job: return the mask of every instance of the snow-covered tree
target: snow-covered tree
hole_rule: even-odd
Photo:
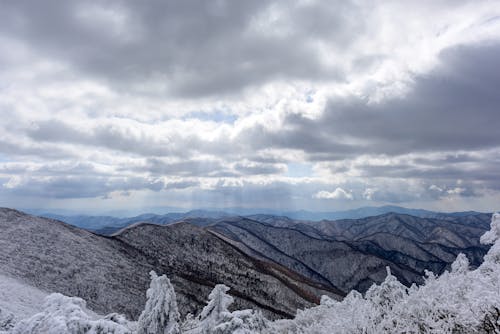
[[[234,302],[234,298],[226,293],[231,289],[223,284],[217,284],[209,295],[209,300],[207,305],[203,309],[199,317],[199,320],[203,327],[212,327],[220,321],[225,313],[229,313],[228,307]]]
[[[44,311],[24,320],[20,321],[11,331],[12,334],[101,334],[132,334],[124,321],[118,323],[109,319],[93,319],[86,308],[86,304],[83,299],[76,297],[68,297],[58,293],[54,293],[46,297],[44,305]]]
[[[233,297],[226,293],[231,289],[223,284],[217,284],[209,295],[208,303],[203,309],[195,324],[191,319],[187,319],[185,323],[185,327],[191,327],[186,332],[190,334],[243,334],[262,333],[267,327],[267,322],[260,312],[252,310],[246,310],[230,312],[229,307],[234,301]]]
[[[180,333],[179,321],[180,317],[178,310],[176,299],[176,295],[173,287],[166,275],[158,276],[154,271],[150,271],[151,281],[150,287],[147,291],[147,300],[144,311],[140,315],[137,325],[137,334],[176,334]]]
[[[199,327],[199,321],[190,313],[188,313],[185,318],[181,325],[181,333],[195,333],[195,332]]]
[[[222,313],[222,317],[217,325],[212,328],[208,333],[219,334],[260,334],[265,332],[268,328],[268,321],[263,317],[262,312],[248,309],[246,310],[236,311],[232,312]]]
[[[191,334],[201,334],[212,333],[215,326],[221,322],[225,314],[231,314],[228,308],[234,301],[233,297],[232,297],[226,293],[231,289],[224,284],[217,284],[208,296],[208,302],[199,315],[197,319],[187,318],[182,326]]]
[[[14,315],[10,313],[6,312],[1,309],[0,310],[0,334],[4,331],[6,331],[14,327]]]

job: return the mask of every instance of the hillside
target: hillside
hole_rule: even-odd
[[[455,216],[442,219],[413,217],[405,214],[388,213],[383,215],[353,220],[325,221],[318,222],[298,221],[283,217],[264,215],[256,215],[249,218],[238,217],[216,221],[210,228],[238,242],[242,250],[250,254],[274,261],[292,269],[310,278],[339,289],[347,293],[352,289],[364,291],[373,283],[379,283],[385,278],[385,266],[391,267],[393,273],[403,284],[421,283],[425,270],[441,273],[448,268],[459,253],[465,253],[474,267],[478,266],[487,250],[486,246],[479,244],[479,238],[487,229],[491,215]]]
[[[167,226],[161,226],[150,224],[143,224],[126,229],[114,238],[124,242],[141,251],[148,257],[156,260],[158,265],[171,277],[178,276],[198,283],[206,288],[195,295],[205,296],[213,286],[212,282],[223,282],[232,288],[232,293],[241,299],[239,303],[246,305],[254,303],[264,309],[283,316],[290,316],[300,304],[305,306],[304,299],[311,303],[317,303],[322,294],[340,295],[342,293],[313,282],[295,273],[287,268],[268,261],[262,261],[246,255],[227,241],[202,228],[186,223],[181,222]],[[192,287],[187,286],[187,291],[192,291]]]
[[[349,334],[434,333],[477,334],[498,333],[500,329],[500,296],[497,292],[500,287],[500,214],[493,214],[491,228],[479,238],[481,243],[492,245],[480,266],[472,270],[466,256],[462,253],[452,262],[451,269],[438,276],[428,272],[423,285],[407,287],[399,282],[388,266],[383,283],[372,285],[364,295],[353,290],[340,302],[323,295],[320,305],[300,310],[293,319],[270,320],[257,310],[230,310],[235,298],[227,294],[231,288],[222,284],[216,285],[209,295],[206,304],[196,317],[181,317],[177,309],[183,305],[178,305],[174,286],[166,275],[159,276],[151,271],[151,282],[147,294],[148,298],[144,310],[137,321],[131,321],[116,313],[100,316],[89,311],[84,300],[55,293],[46,297],[42,308],[37,314],[22,320],[2,316],[0,307],[0,333],[11,334],[42,334],[53,333],[94,334],[98,333],[121,334],[169,333],[174,334],[234,334],[238,333],[253,334],[319,334],[342,333]]]
[[[149,283],[149,272],[153,269],[160,273],[167,273],[175,287],[182,314],[198,310],[205,302],[206,295],[217,283],[223,283],[231,287],[236,300],[235,307],[250,307],[263,310],[270,317],[292,317],[297,309],[319,302],[319,296],[325,293],[339,299],[339,292],[314,282],[277,264],[254,259],[242,253],[230,243],[208,231],[188,224],[177,224],[166,226],[138,224],[113,237],[104,237],[55,220],[31,216],[12,209],[0,209],[0,273],[21,279],[30,285],[48,292],[60,292],[67,295],[81,297],[88,301],[90,308],[100,313],[119,312],[136,319],[144,305],[146,289]]]

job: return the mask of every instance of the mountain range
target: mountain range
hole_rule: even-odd
[[[61,293],[84,298],[94,311],[101,313],[120,312],[133,319],[137,318],[144,305],[151,270],[168,275],[175,287],[183,315],[201,309],[205,304],[205,298],[217,283],[227,284],[236,300],[235,307],[259,309],[271,317],[292,317],[297,308],[303,308],[318,302],[321,295],[326,294],[339,300],[344,293],[313,281],[278,264],[264,261],[248,256],[223,238],[208,230],[188,223],[181,222],[165,226],[143,223],[131,226],[113,236],[102,236],[56,220],[33,216],[11,209],[0,209],[0,274],[15,278],[44,291]]]
[[[479,243],[479,238],[487,230],[491,214],[475,214],[468,216],[449,216],[438,218],[422,218],[403,214],[389,213],[383,215],[353,220],[323,221],[318,222],[296,221],[288,218],[265,215],[259,215],[242,218],[224,219],[215,222],[208,227],[238,242],[242,250],[254,256],[258,256],[273,260],[310,278],[339,289],[346,293],[353,289],[364,292],[375,282],[380,283],[386,275],[385,267],[388,266],[403,284],[421,283],[425,270],[442,273],[460,252],[466,254],[473,266],[479,266],[487,248]]]
[[[319,302],[320,296],[325,294],[338,300],[354,288],[364,293],[373,282],[380,282],[386,277],[386,266],[390,267],[393,274],[404,284],[421,283],[425,269],[440,273],[447,269],[459,253],[465,253],[473,266],[478,266],[488,249],[479,243],[479,238],[488,228],[491,215],[473,212],[456,214],[433,213],[429,218],[391,212],[376,216],[354,219],[310,221],[265,214],[257,214],[244,217],[201,211],[184,214],[135,216],[135,221],[116,219],[116,225],[108,225],[105,235],[94,232],[50,218],[33,216],[11,209],[0,209],[0,274],[21,280],[26,284],[47,292],[55,291],[84,298],[93,310],[100,313],[116,311],[135,319],[143,307],[151,269],[168,275],[175,287],[183,315],[201,309],[210,290],[217,284],[223,283],[231,288],[230,292],[236,300],[234,307],[259,309],[271,318],[292,317],[296,310]]]
[[[40,216],[60,220],[72,225],[102,234],[109,235],[129,225],[141,222],[148,222],[158,224],[168,224],[185,219],[196,218],[220,218],[238,216],[250,217],[254,216],[258,216],[265,212],[270,216],[277,217],[283,217],[294,220],[318,221],[325,220],[357,219],[391,213],[405,214],[423,218],[442,218],[460,216],[472,216],[480,213],[475,211],[444,213],[431,211],[420,209],[414,209],[397,206],[391,206],[372,207],[364,207],[350,210],[327,212],[319,212],[303,210],[293,211],[284,211],[269,209],[229,208],[221,210],[193,210],[184,212],[178,211],[162,214],[149,213],[128,217],[121,217],[106,215],[75,215],[64,213],[53,213],[42,210],[30,210],[27,212]]]

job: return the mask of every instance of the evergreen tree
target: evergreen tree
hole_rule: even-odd
[[[216,326],[222,319],[224,314],[229,312],[228,307],[232,304],[234,300],[231,296],[227,294],[230,288],[223,284],[217,284],[209,295],[209,300],[207,305],[203,309],[199,317],[200,324],[199,326],[203,333],[208,332],[208,329]]]
[[[137,334],[176,334],[180,333],[179,321],[180,317],[177,306],[175,291],[172,285],[166,275],[159,276],[153,271],[151,271],[151,283],[150,287],[147,291],[147,300],[145,308],[139,318],[137,326]]]

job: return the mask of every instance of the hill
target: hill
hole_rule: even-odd
[[[278,264],[255,259],[245,254],[223,238],[205,229],[183,223],[164,226],[145,224],[137,224],[112,237],[101,236],[56,220],[33,216],[11,209],[0,209],[0,273],[21,280],[34,287],[49,292],[56,292],[84,298],[93,310],[100,313],[118,312],[126,314],[130,318],[135,319],[143,308],[151,270],[168,274],[175,286],[182,314],[195,311],[204,305],[206,296],[216,284],[222,283],[231,287],[236,300],[235,307],[250,307],[263,310],[270,317],[292,317],[296,309],[311,305],[319,300],[319,295],[328,294],[335,298],[340,298],[340,292],[317,283]]]

